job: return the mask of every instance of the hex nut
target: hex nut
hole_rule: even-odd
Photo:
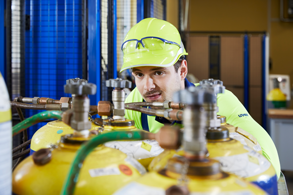
[[[32,100],[33,105],[34,104],[38,104],[38,101],[39,97],[34,97]]]
[[[69,109],[69,103],[61,103],[61,111],[65,111],[65,110]]]
[[[170,102],[171,101],[167,100],[163,102],[163,106],[165,109],[169,109],[170,107]]]
[[[125,114],[125,110],[123,109],[114,109],[113,111],[113,115],[116,116],[123,116],[123,118]]]
[[[70,102],[72,98],[66,97],[61,97],[59,102],[62,103],[70,103]]]
[[[71,120],[71,127],[75,130],[79,131],[84,130],[91,129],[91,125],[92,125],[90,121],[79,121]]]
[[[97,112],[99,116],[110,116],[112,113],[112,105],[110,101],[99,101],[98,103]]]

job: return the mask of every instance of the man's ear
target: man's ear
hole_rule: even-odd
[[[187,65],[187,61],[186,60],[182,60],[181,65],[178,71],[180,75],[181,80],[184,80],[186,78],[188,71]]]

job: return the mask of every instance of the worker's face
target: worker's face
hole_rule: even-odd
[[[182,77],[181,70],[181,66],[176,73],[174,66],[170,67],[163,68],[161,67],[142,67],[134,68],[132,73],[135,79],[136,86],[140,93],[143,97],[146,102],[162,102],[166,100],[172,100],[172,94],[182,88],[182,80],[184,83],[184,79],[186,74]]]

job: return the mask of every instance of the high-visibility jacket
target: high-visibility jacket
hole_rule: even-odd
[[[218,115],[225,116],[228,123],[236,127],[240,127],[255,137],[259,143],[262,148],[263,154],[267,159],[271,162],[275,169],[279,179],[280,168],[280,164],[278,154],[275,146],[271,138],[267,132],[253,119],[242,104],[234,94],[226,89],[224,94],[217,94],[217,103],[219,110]],[[136,128],[143,129],[141,119],[141,112],[129,110],[125,110],[125,117],[128,119],[134,120]],[[155,120],[155,116],[149,116],[148,114],[147,119],[150,133],[157,133],[164,124],[160,123]],[[136,87],[129,95],[126,99],[124,103],[139,102],[143,102],[143,98]]]

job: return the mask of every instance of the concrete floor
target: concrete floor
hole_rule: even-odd
[[[282,171],[284,175],[286,180],[287,186],[289,193],[289,194],[293,195],[293,171]]]

